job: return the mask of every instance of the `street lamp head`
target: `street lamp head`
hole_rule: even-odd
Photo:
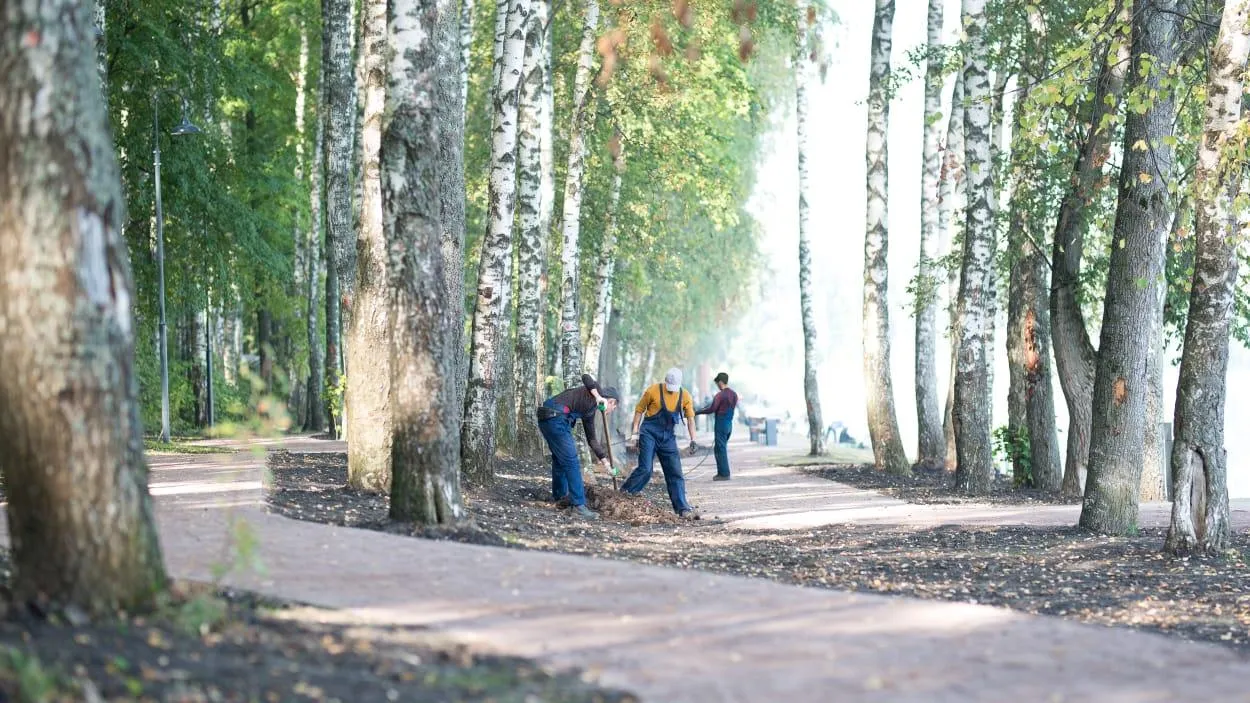
[[[185,99],[183,101],[183,112],[181,122],[172,131],[173,135],[178,136],[198,134],[202,133],[202,130],[190,121],[187,112],[187,103]]]

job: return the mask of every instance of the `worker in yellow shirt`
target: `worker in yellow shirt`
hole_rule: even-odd
[[[692,397],[682,389],[682,372],[677,367],[668,371],[662,384],[657,384],[646,389],[635,408],[629,449],[638,451],[640,463],[621,487],[620,491],[633,495],[640,494],[651,478],[655,458],[658,454],[673,509],[681,518],[692,519],[697,517],[687,501],[679,453],[675,437],[676,424],[684,422],[689,435],[691,451],[696,450],[694,422],[695,414]]]

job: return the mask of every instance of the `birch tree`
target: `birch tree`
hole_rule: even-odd
[[[890,95],[886,84],[889,77],[894,9],[894,0],[876,0],[871,56],[866,156],[867,166],[867,229],[865,241],[863,316],[864,367],[867,396],[868,423],[876,467],[894,474],[908,473],[909,467],[898,429],[891,374],[888,305],[888,186],[887,143]]]
[[[579,262],[580,254],[579,241],[586,145],[585,136],[596,34],[600,11],[598,0],[586,0],[583,28],[574,83],[568,142],[568,153],[562,217],[562,229],[560,342],[563,373],[566,383],[571,387],[579,382],[582,366],[580,319],[578,300]]]
[[[467,369],[463,329],[464,311],[464,273],[466,228],[465,221],[466,199],[464,152],[465,95],[467,90],[468,48],[462,43],[463,17],[457,15],[457,0],[438,0],[436,28],[438,46],[437,91],[436,107],[439,123],[439,183],[441,202],[441,241],[445,287],[444,303],[452,319],[457,321],[450,330],[453,354],[448,370],[454,379],[452,406],[458,409],[463,408]],[[458,438],[463,415],[458,411],[452,414],[454,426],[452,434]],[[462,5],[469,8],[468,31],[472,31],[472,0],[463,0]]]
[[[616,262],[616,229],[621,195],[622,179],[625,169],[624,146],[621,133],[616,131],[611,143],[613,175],[609,194],[607,216],[595,276],[595,298],[584,362],[585,372],[596,377],[602,377],[600,360],[605,332],[612,311],[612,285]]]
[[[393,480],[391,484],[390,518],[426,524],[452,523],[465,517],[460,490],[457,433],[459,408],[454,405],[455,385],[451,364],[456,356],[451,329],[460,322],[444,304],[445,280],[442,268],[443,227],[440,222],[443,208],[441,161],[427,156],[438,152],[444,115],[436,105],[443,65],[440,59],[439,0],[389,0],[387,97],[381,145],[381,175],[389,289],[389,320],[395,332],[390,339]]]
[[[306,282],[306,320],[309,350],[309,375],[307,381],[307,418],[304,429],[309,432],[322,432],[325,428],[326,417],[323,397],[325,393],[323,367],[325,359],[321,341],[319,320],[321,267],[324,254],[322,235],[323,204],[322,195],[325,118],[318,114],[310,183],[310,222],[308,244],[309,255]],[[318,96],[324,96],[324,91],[319,85]],[[324,104],[323,97],[318,100],[319,105]]]
[[[391,470],[392,412],[390,401],[391,372],[386,355],[379,356],[377,350],[390,348],[391,328],[388,306],[387,240],[384,229],[380,157],[381,132],[386,99],[387,41],[387,0],[366,0],[362,6],[362,52],[364,59],[364,107],[361,136],[363,172],[360,222],[357,237],[357,267],[355,290],[347,323],[346,353],[347,383],[345,398],[348,446],[348,485],[359,490],[382,492],[389,490]]]
[[[795,81],[797,156],[799,191],[798,196],[798,242],[800,309],[804,340],[804,392],[807,414],[809,441],[809,454],[814,457],[825,453],[823,424],[815,362],[816,331],[812,302],[809,236],[810,228],[808,197],[810,190],[807,165],[809,104],[807,90],[814,76],[812,35],[816,18],[814,9],[800,4],[797,20],[797,43],[795,55]]]
[[[1244,150],[1245,122],[1242,118],[1245,70],[1250,49],[1250,0],[1227,0],[1209,67],[1204,135],[1199,147],[1195,178],[1197,211],[1196,246],[1191,293],[1174,417],[1175,437],[1171,458],[1175,492],[1165,549],[1175,555],[1199,551],[1218,555],[1227,548],[1231,535],[1227,482],[1227,458],[1224,442],[1226,383],[1229,352],[1230,323],[1233,313],[1238,272],[1237,250],[1243,235],[1236,230],[1233,200],[1242,181],[1243,164],[1233,150]]]
[[[1142,0],[1133,7],[1129,86],[1144,103],[1142,110],[1128,110],[1124,131],[1124,148],[1093,396],[1090,455],[1080,526],[1102,534],[1126,534],[1136,526],[1143,454],[1147,367],[1158,300],[1157,287],[1162,285],[1166,240],[1172,217],[1169,190],[1173,177],[1173,133],[1176,109],[1176,81],[1166,75],[1179,56],[1181,34],[1175,0]]]
[[[963,0],[962,9],[963,32],[966,37],[967,57],[963,71],[963,82],[966,99],[964,114],[967,202],[956,327],[958,352],[955,373],[955,394],[952,418],[956,436],[957,461],[955,483],[957,489],[970,494],[984,493],[989,489],[993,476],[991,445],[991,410],[987,343],[992,326],[993,264],[996,243],[993,228],[992,200],[995,196],[990,131],[991,93],[987,60],[985,0]]]
[[[516,345],[517,447],[519,456],[541,457],[544,444],[533,418],[534,409],[540,404],[540,336],[544,305],[542,278],[546,262],[546,239],[550,230],[543,222],[544,210],[551,212],[544,189],[543,132],[550,132],[551,115],[546,111],[545,92],[550,81],[546,57],[548,49],[546,43],[551,0],[532,0],[532,13],[527,31],[519,108],[518,181],[517,219],[518,281]]]
[[[135,356],[134,284],[122,232],[125,203],[97,69],[90,4],[74,0],[49,0],[0,5],[0,115],[0,301],[0,468],[5,480],[8,528],[14,566],[10,602],[111,617],[120,609],[131,611],[150,607],[167,582],[149,496],[138,407]]]
[[[530,10],[530,0],[512,0],[508,13],[500,76],[492,95],[493,117],[488,202],[488,225],[481,250],[476,298],[472,330],[472,343],[461,449],[465,479],[481,484],[493,480],[493,458],[495,447],[497,385],[502,382],[498,375],[498,355],[505,289],[509,282],[505,277],[512,250],[512,229],[515,210],[517,122],[518,97],[525,50],[524,30]]]
[[[944,467],[946,460],[946,446],[939,403],[936,363],[938,288],[933,264],[940,254],[936,246],[939,235],[941,212],[940,187],[942,165],[941,142],[941,97],[943,85],[942,37],[944,0],[929,0],[928,14],[922,169],[920,251],[916,289],[915,316],[915,391],[918,426],[918,445],[917,464],[933,468]]]
[[[326,385],[330,389],[338,388],[341,365],[341,345],[342,295],[350,293],[350,283],[355,273],[355,242],[352,207],[352,181],[356,94],[352,50],[352,2],[348,0],[322,0],[323,55],[322,66],[325,94],[323,106],[326,132],[325,149],[326,234]],[[334,413],[328,408],[331,436],[337,436],[341,430]]]
[[[460,0],[459,7],[459,22],[457,36],[460,55],[459,78],[460,102],[460,113],[462,117],[462,122],[467,113],[467,100],[469,89],[469,79],[472,65],[471,56],[475,22],[475,0]],[[441,13],[442,9],[440,6],[440,23],[445,17],[449,22],[451,18]]]
[[[954,85],[945,144],[942,155],[942,167],[940,192],[939,229],[940,243],[936,249],[949,259],[954,250],[953,224],[963,212],[962,202],[966,184],[964,164],[964,99],[962,73],[957,73]],[[947,294],[948,322],[947,326],[951,355],[949,366],[950,371],[943,415],[943,428],[945,439],[945,468],[951,469],[955,467],[956,451],[953,417],[954,395],[954,382],[958,349],[958,337],[956,329],[959,270],[953,265],[948,265],[946,286]]]

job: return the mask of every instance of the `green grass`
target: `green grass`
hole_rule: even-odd
[[[226,454],[235,452],[233,448],[224,447],[189,444],[184,441],[178,441],[183,438],[172,438],[170,443],[162,443],[156,438],[144,438],[144,449],[149,452],[160,453],[191,454]]]
[[[18,701],[25,703],[42,703],[73,692],[73,688],[60,672],[48,667],[41,662],[37,656],[15,647],[5,645],[0,651],[0,680],[9,684],[4,687],[16,692]]]
[[[770,457],[767,462],[776,466],[794,467],[815,466],[834,464],[871,464],[874,460],[871,450],[844,446],[828,447],[826,454],[819,456],[810,456],[806,454],[786,454]]]

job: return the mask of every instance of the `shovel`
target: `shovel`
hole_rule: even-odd
[[[610,464],[612,465],[613,470],[615,470],[615,464],[612,455],[612,444],[605,412],[600,411],[600,416],[602,421],[603,433],[606,448]],[[616,475],[612,474],[612,481],[614,491],[618,490]]]

